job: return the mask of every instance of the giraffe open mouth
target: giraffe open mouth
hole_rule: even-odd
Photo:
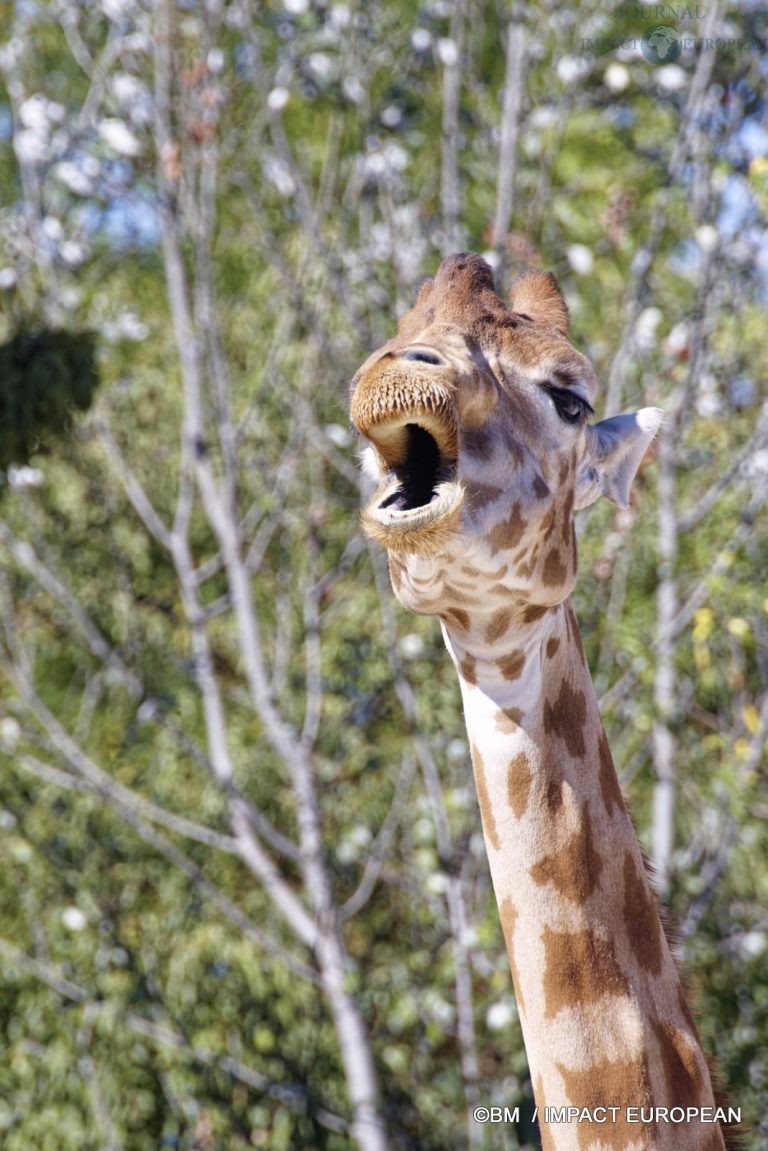
[[[376,494],[363,513],[363,524],[366,532],[391,551],[422,556],[437,554],[460,525],[463,488],[456,480],[455,436],[429,413],[417,416],[400,416],[395,422],[378,425],[367,433],[390,464],[389,479]]]

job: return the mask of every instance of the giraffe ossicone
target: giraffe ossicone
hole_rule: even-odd
[[[399,324],[397,335],[364,362],[352,382],[351,418],[368,442],[363,466],[378,488],[362,512],[365,531],[387,549],[393,590],[406,609],[439,617],[448,650],[458,671],[485,840],[540,1117],[549,1108],[612,1109],[611,1123],[541,1123],[543,1147],[557,1151],[687,1151],[724,1148],[721,1126],[705,1117],[715,1110],[709,1071],[664,932],[608,747],[570,598],[578,572],[573,513],[603,495],[623,507],[629,503],[630,485],[663,416],[655,407],[590,424],[598,384],[590,362],[569,343],[568,311],[553,275],[527,272],[512,286],[509,305],[496,293],[491,269],[480,256],[464,253],[446,259]],[[669,1123],[663,1113],[677,1107],[692,1109],[690,1123]]]

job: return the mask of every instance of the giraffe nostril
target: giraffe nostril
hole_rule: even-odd
[[[403,359],[429,364],[435,366],[441,366],[443,361],[436,353],[429,351],[418,349],[409,349],[401,355]]]

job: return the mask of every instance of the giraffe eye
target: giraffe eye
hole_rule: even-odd
[[[442,362],[440,358],[434,353],[426,350],[418,349],[410,349],[403,353],[403,358],[410,361],[414,361],[429,364],[435,366],[440,366]]]
[[[551,385],[545,385],[546,390],[553,402],[560,418],[569,423],[574,424],[583,420],[592,415],[594,410],[587,400],[572,390]]]

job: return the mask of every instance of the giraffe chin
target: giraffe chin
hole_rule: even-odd
[[[362,513],[362,526],[367,535],[383,546],[390,552],[427,558],[441,554],[460,530],[464,489],[458,482],[447,480],[438,483],[429,502],[415,507],[397,507],[397,500],[402,491],[401,482],[396,479],[381,489]]]

